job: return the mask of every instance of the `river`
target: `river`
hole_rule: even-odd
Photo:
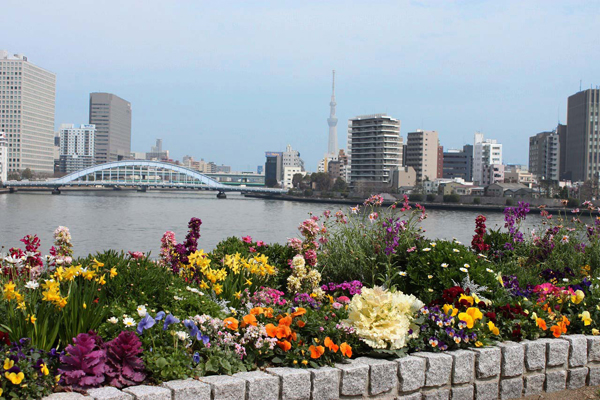
[[[249,235],[255,240],[284,243],[288,238],[298,236],[297,224],[309,217],[310,212],[319,214],[326,210],[349,209],[344,205],[305,203],[248,198],[229,192],[226,199],[217,199],[214,192],[176,192],[97,191],[93,192],[64,192],[60,195],[39,192],[0,194],[0,246],[6,251],[11,247],[23,245],[18,241],[27,234],[37,234],[42,242],[42,253],[46,254],[52,243],[52,233],[57,226],[67,226],[71,232],[75,255],[81,256],[109,249],[150,252],[157,257],[162,235],[167,230],[175,231],[177,241],[182,241],[187,231],[187,223],[192,216],[202,219],[200,247],[207,251],[213,249],[218,242],[230,236],[242,236]],[[445,239],[456,238],[464,243],[470,243],[474,229],[474,221],[477,213],[473,211],[428,210],[428,218],[421,223],[427,237]],[[503,226],[503,213],[491,212],[486,215],[488,219],[487,227]],[[535,209],[524,225],[529,229],[540,222]]]

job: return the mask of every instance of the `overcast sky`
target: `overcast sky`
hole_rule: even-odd
[[[1,0],[0,49],[27,55],[30,61],[57,74],[56,123],[88,123],[88,94],[96,90],[114,93],[133,103],[132,151],[148,151],[158,137],[176,160],[187,154],[245,171],[264,163],[264,151],[283,151],[288,143],[300,151],[308,169],[313,171],[327,149],[331,70],[335,68],[339,146],[346,147],[347,119],[361,114],[386,113],[401,120],[401,135],[416,129],[438,130],[443,148],[455,148],[471,142],[477,129],[504,144],[504,163],[528,163],[528,137],[565,121],[567,97],[579,91],[580,79],[584,89],[600,84],[600,0],[537,1],[440,1],[304,1],[92,0]]]

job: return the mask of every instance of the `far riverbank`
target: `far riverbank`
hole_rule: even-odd
[[[261,194],[245,193],[246,197],[267,199],[271,200],[288,201],[308,203],[346,205],[354,206],[362,204],[365,199],[357,198],[330,198],[308,197],[303,197],[287,195],[279,195]],[[427,209],[433,209],[451,211],[495,212],[501,213],[510,205],[502,204],[488,204],[456,203],[430,202],[425,201],[419,202],[414,202],[410,201],[411,206],[417,203],[422,205]],[[570,213],[571,209],[567,207],[556,207],[546,206],[545,209],[550,214]],[[399,203],[403,200],[394,201],[388,200],[384,200],[383,206],[390,206],[395,203]],[[520,200],[527,202],[534,199],[515,199],[515,207]],[[597,210],[592,211],[592,215],[600,215]],[[537,208],[537,206],[531,205],[530,208]]]

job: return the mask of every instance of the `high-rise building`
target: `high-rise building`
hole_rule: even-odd
[[[330,104],[330,115],[327,121],[329,126],[328,149],[328,154],[336,156],[338,152],[337,133],[337,122],[338,120],[336,116],[335,86],[335,70],[333,71],[332,90],[332,94]]]
[[[541,180],[552,181],[559,181],[559,172],[560,142],[557,130],[539,133],[529,138],[529,171]]]
[[[131,131],[132,111],[131,104],[127,101],[113,94],[107,93],[90,93],[89,124],[96,125],[96,164],[118,161],[129,158],[131,151]]]
[[[156,160],[160,161],[165,160],[169,160],[169,151],[167,150],[163,150],[162,145],[162,139],[156,139],[156,144],[155,146],[151,146],[151,148],[150,152],[146,153],[145,158],[147,160]]]
[[[434,181],[437,177],[438,171],[438,167],[437,163],[439,146],[438,131],[425,131],[420,129],[407,134],[406,158],[404,162],[406,166],[412,166],[415,170],[417,183],[427,180]]]
[[[573,181],[585,181],[593,178],[597,180],[600,174],[600,136],[599,127],[600,89],[596,88],[578,92],[568,98],[567,115],[567,132],[565,140],[565,179]]]
[[[0,131],[0,182],[6,182],[8,178],[8,140],[4,132]]]
[[[359,181],[363,181],[379,183],[391,183],[393,170],[402,167],[402,151],[403,141],[400,135],[400,121],[384,114],[369,115],[359,116],[349,120],[348,135],[348,152],[350,171],[350,183],[355,184]]]
[[[275,186],[281,181],[281,177],[283,173],[283,168],[282,164],[283,152],[265,152],[266,159],[265,168],[265,185],[269,187]]]
[[[461,178],[468,182],[472,181],[473,145],[465,145],[462,150],[456,149],[450,149],[446,152],[443,153],[443,178],[450,179]]]
[[[483,184],[484,167],[496,164],[502,164],[502,144],[497,143],[497,141],[492,139],[484,139],[484,134],[480,132],[476,132],[474,136],[473,155],[473,181],[479,185]]]
[[[567,133],[567,126],[559,123],[556,129],[559,139],[559,178],[560,180],[564,179],[565,173],[565,169],[566,151],[567,147],[566,143]]]
[[[60,128],[60,173],[72,173],[95,165],[95,134],[96,130],[94,125],[82,125],[76,128],[74,124],[62,124]]]
[[[282,154],[282,168],[289,167],[300,168],[304,172],[304,161],[300,158],[300,154],[297,150],[293,150],[292,145],[287,145],[285,150]],[[283,177],[279,177],[280,180]]]
[[[436,178],[440,179],[443,178],[443,156],[444,152],[443,150],[443,146],[438,146],[437,161],[437,174]]]
[[[0,50],[0,91],[2,95],[0,101],[0,130],[5,131],[8,141],[8,171],[21,171],[28,168],[33,172],[45,174],[53,174],[54,170],[53,152],[56,78],[55,74],[33,64],[22,53],[11,56],[4,50]]]

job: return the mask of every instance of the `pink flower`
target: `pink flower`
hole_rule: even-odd
[[[262,241],[258,241],[256,245],[257,247],[261,247],[265,246],[265,243],[261,240]]]
[[[341,296],[337,298],[337,301],[344,304],[348,304],[350,303],[350,299],[346,296]]]
[[[412,247],[408,249],[407,248],[407,252],[414,252],[416,249],[416,247],[414,246]]]
[[[242,236],[242,241],[246,243],[252,243],[252,238],[249,236],[244,236],[243,238]]]
[[[255,253],[256,251],[257,250],[253,247],[249,247],[249,251],[252,253]]]
[[[144,257],[144,253],[139,251],[133,252],[129,251],[128,254],[132,257],[130,258],[136,259],[140,259]]]
[[[306,263],[310,265],[311,266],[315,266],[317,262],[317,254],[315,250],[309,249],[304,253],[304,257],[306,261]]]
[[[344,305],[340,304],[342,303],[334,302],[332,305],[333,308],[337,310],[338,309],[339,309]]]
[[[375,221],[378,217],[378,213],[374,212],[370,214],[369,215],[368,217],[371,223],[374,223]]]

